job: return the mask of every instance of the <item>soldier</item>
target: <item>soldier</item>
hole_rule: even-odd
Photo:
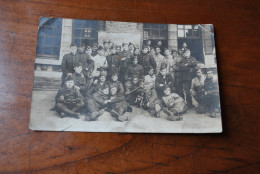
[[[74,67],[76,63],[80,61],[80,57],[77,54],[77,47],[73,42],[70,46],[70,53],[63,56],[62,62],[61,65],[61,69],[63,73],[61,78],[62,80],[62,85],[60,86],[63,86],[64,85],[66,76],[71,76],[74,71]]]
[[[160,67],[163,61],[164,61],[164,57],[161,53],[161,48],[160,47],[156,47],[155,50],[155,58],[157,70],[156,68],[156,74],[159,74],[160,70]]]
[[[216,113],[215,111],[217,108],[219,104],[219,96],[218,83],[217,79],[213,77],[213,73],[212,71],[208,71],[206,77],[205,81],[204,82],[204,88],[205,92],[203,98],[202,98],[205,108],[206,106],[206,111],[209,115],[210,117],[214,118],[216,117]]]
[[[84,75],[82,73],[82,66],[80,62],[78,63],[76,63],[74,69],[75,71],[72,75],[72,76],[74,79],[75,87],[76,85],[79,89],[82,95],[85,95],[87,89],[87,85]]]
[[[187,106],[190,107],[192,106],[192,101],[190,91],[191,86],[191,82],[195,75],[195,67],[197,66],[197,62],[195,58],[191,56],[190,50],[185,50],[183,54],[183,57],[180,62],[181,78],[181,83],[183,87],[184,95],[184,97],[183,97],[187,103]]]
[[[85,120],[86,121],[93,121],[98,119],[98,117],[102,115],[105,111],[107,106],[110,101],[109,88],[108,84],[105,84],[97,91],[93,94],[93,99],[87,100],[86,103],[86,108],[87,116]]]
[[[174,79],[168,74],[167,73],[167,65],[163,64],[162,63],[160,70],[160,72],[156,78],[155,83],[155,88],[157,92],[158,98],[161,99],[163,97],[164,93],[164,89],[166,85],[170,87],[171,91],[171,92],[175,92],[176,89],[175,88]]]
[[[103,56],[106,57],[110,54],[109,50],[110,42],[108,41],[104,41],[103,43],[104,53],[103,51]]]
[[[102,69],[106,69],[108,65],[107,62],[106,57],[104,57],[104,50],[102,46],[99,46],[97,52],[99,53],[94,57],[93,58],[95,66],[95,67],[92,74],[93,74],[93,77],[97,77],[99,76]]]
[[[187,108],[187,107],[184,100],[178,94],[174,93],[171,92],[171,88],[170,87],[166,85],[164,88],[164,95],[162,98],[162,103],[160,107],[159,105],[160,110],[164,112],[168,115],[168,119],[172,121],[178,121],[182,120],[182,119],[181,115],[186,112]],[[159,116],[158,114],[157,116]],[[157,111],[158,113],[158,110]]]
[[[94,57],[98,54],[97,51],[98,47],[98,43],[93,43],[92,47],[92,51],[91,56]]]
[[[142,79],[139,79],[138,75],[133,75],[133,76],[130,82],[125,84],[125,91],[126,99],[129,103],[131,105],[135,105],[139,107],[143,107],[143,101],[144,93]]]
[[[143,79],[144,77],[143,67],[142,66],[138,64],[138,60],[136,56],[135,56],[131,58],[132,63],[127,67],[125,74],[125,80],[127,84],[129,80],[130,81],[131,81],[133,77],[133,75],[137,75],[139,79]]]
[[[181,49],[179,49],[179,52],[182,57],[184,53],[186,50],[190,50],[187,48],[187,43],[185,42],[184,41]]]
[[[161,40],[158,40],[156,46],[157,47],[159,47],[162,52],[163,57],[164,55],[164,47]]]
[[[131,59],[129,59],[133,56],[132,54],[128,49],[128,45],[127,43],[123,43],[122,45],[123,49],[123,51],[119,53],[119,57],[121,60],[120,71],[120,75],[119,80],[123,83],[125,83],[125,72],[128,66],[131,62]]]
[[[124,93],[124,88],[122,83],[118,80],[118,68],[117,70],[116,68],[112,70],[110,74],[111,74],[111,78],[109,82],[109,85],[112,86],[116,86],[117,88],[117,93],[120,93],[121,96],[121,94],[124,95],[125,91]]]
[[[67,76],[65,79],[65,85],[59,89],[59,90],[55,98],[56,104],[55,106],[56,110],[62,118],[63,118],[65,114],[69,115],[70,116],[74,116],[77,118],[79,118],[80,114],[81,113],[79,113],[82,108],[84,108],[84,104],[83,97],[80,92],[78,88],[79,87],[75,87],[74,82],[74,78],[71,76]]]
[[[129,42],[128,49],[132,54],[134,54],[134,50],[135,48],[133,43]]]
[[[116,53],[119,54],[121,51],[121,46],[119,45],[115,45],[116,49]]]
[[[140,48],[139,47],[135,47],[134,53],[135,54],[133,55],[138,57],[140,54]]]
[[[128,120],[128,117],[126,115],[122,115],[127,111],[128,105],[125,99],[124,93],[122,93],[120,87],[114,83],[110,83],[110,94],[111,96],[109,104],[109,111],[113,117],[114,116],[118,121],[124,121]]]
[[[176,93],[181,96],[183,96],[183,87],[181,81],[182,81],[181,77],[180,64],[182,57],[181,58],[178,54],[178,51],[177,50],[173,50],[172,53],[173,60],[173,64],[172,69],[173,67],[173,72],[176,88]]]
[[[148,51],[149,52],[150,52],[151,46],[151,40],[148,39],[146,42],[145,46],[147,47]]]
[[[151,54],[148,53],[148,48],[147,46],[143,46],[142,52],[138,58],[138,62],[141,66],[142,65],[144,73],[144,75],[147,75],[150,68],[150,66],[152,66],[156,72],[156,66],[157,68],[156,62],[154,58]]]
[[[111,76],[111,72],[114,70],[112,69],[115,69],[119,70],[120,69],[121,61],[119,57],[119,55],[116,51],[116,47],[114,46],[112,46],[110,50],[110,53],[112,53],[108,56],[107,56],[106,60],[107,58],[108,68],[108,78],[109,80]]]
[[[171,54],[170,49],[166,48],[165,49],[164,53],[165,55],[164,59],[162,63],[167,65],[167,74],[170,74],[173,78],[173,67],[174,63],[173,58]]]
[[[202,72],[200,68],[197,68],[196,71],[196,77],[193,79],[192,80],[190,92],[191,92],[192,99],[193,103],[196,108],[196,112],[200,114],[205,113],[205,107],[203,105],[202,99],[205,91],[204,90],[204,82],[206,78],[206,77]]]

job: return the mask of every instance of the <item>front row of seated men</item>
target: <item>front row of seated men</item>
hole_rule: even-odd
[[[110,113],[118,121],[125,121],[129,120],[125,113],[133,111],[130,106],[137,106],[147,111],[152,115],[159,118],[162,111],[168,115],[168,120],[175,121],[182,120],[182,115],[186,112],[188,108],[183,98],[175,92],[175,87],[173,79],[166,73],[167,66],[161,66],[159,75],[155,76],[153,67],[150,67],[148,75],[143,78],[139,77],[138,73],[134,72],[128,76],[124,85],[118,80],[119,76],[118,71],[116,68],[110,72],[110,79],[106,79],[108,74],[105,70],[101,70],[99,78],[93,82],[91,86],[88,86],[84,77],[82,74],[82,67],[79,62],[74,68],[75,72],[65,78],[65,83],[58,92],[56,98],[56,111],[63,117],[69,115],[78,118],[82,112],[86,115],[86,121],[94,121],[106,111]],[[196,111],[201,114],[202,113],[209,112],[211,117],[215,117],[215,110],[219,103],[218,90],[218,86],[213,77],[212,71],[208,71],[206,77],[202,74],[200,69],[198,69],[196,78],[192,79],[191,92],[192,96],[197,107]],[[131,63],[135,64],[136,62],[135,58],[133,58]]]

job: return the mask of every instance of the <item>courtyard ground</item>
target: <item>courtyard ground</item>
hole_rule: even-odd
[[[55,105],[55,98],[57,91],[38,91],[34,90],[32,97],[31,113],[30,124],[30,129],[34,130],[47,131],[74,131],[97,132],[145,132],[149,133],[153,132],[164,133],[213,133],[222,132],[222,128],[221,117],[219,113],[216,118],[211,118],[204,114],[196,114],[194,108],[187,111],[183,116],[183,121],[170,121],[166,119],[166,115],[162,113],[162,118],[158,118],[152,117],[149,113],[138,108],[133,108],[133,113],[126,113],[129,117],[129,121],[121,122],[115,120],[115,118],[110,115],[110,113],[106,112],[95,121],[84,121],[85,116],[81,114],[80,119],[70,118],[71,117],[60,118],[56,112],[49,109]]]

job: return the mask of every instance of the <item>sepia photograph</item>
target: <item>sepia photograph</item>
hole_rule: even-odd
[[[34,85],[32,93],[32,100],[30,120],[30,129],[40,131],[70,131],[93,132],[125,132],[148,133],[222,133],[222,126],[218,76],[213,24],[167,24],[88,20],[41,17],[39,23],[38,38],[36,52],[34,78]]]

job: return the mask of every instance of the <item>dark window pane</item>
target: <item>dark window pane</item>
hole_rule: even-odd
[[[81,28],[81,20],[73,20],[73,27],[76,28]]]
[[[46,27],[45,31],[45,35],[49,36],[53,36],[54,32],[54,31],[53,27]]]
[[[98,21],[92,21],[92,24],[91,25],[92,29],[96,29],[97,31],[98,27]]]
[[[36,54],[42,54],[43,52],[43,47],[38,45],[37,48]]]
[[[58,56],[60,51],[60,47],[53,47],[53,55],[57,55]]]
[[[62,30],[60,25],[58,28],[57,26],[54,30],[54,35],[57,36],[61,35]]]
[[[80,37],[81,35],[81,29],[74,29],[73,33],[74,35],[74,37]]]
[[[44,41],[44,45],[52,46],[50,45],[52,45],[53,37],[45,37]]]
[[[80,39],[74,39],[74,43],[77,45],[80,45]]]
[[[43,52],[43,54],[48,55],[52,55],[52,47],[50,46],[45,46]]]
[[[59,37],[54,37],[53,40],[53,46],[60,46],[61,42],[61,38]]]

